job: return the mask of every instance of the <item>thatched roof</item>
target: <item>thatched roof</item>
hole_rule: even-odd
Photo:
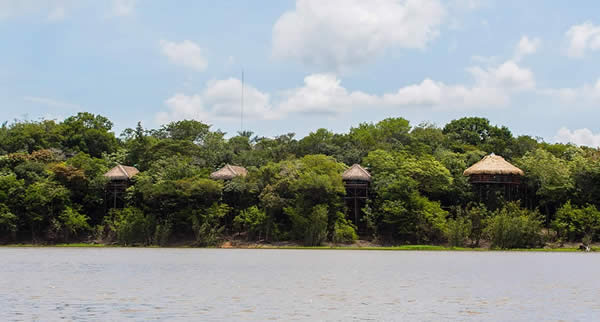
[[[370,173],[358,164],[354,164],[342,174],[342,179],[345,180],[350,180],[365,181],[369,182],[371,181],[371,177]]]
[[[218,170],[214,172],[210,175],[211,178],[217,180],[229,180],[235,178],[233,177],[242,176],[246,176],[247,174],[247,170],[243,167],[226,164],[225,166]]]
[[[134,176],[140,172],[137,168],[130,166],[117,165],[106,173],[103,175],[111,180],[126,180],[130,179]]]
[[[466,176],[481,174],[500,175],[516,175],[523,176],[525,172],[506,161],[503,157],[496,155],[492,153],[492,154],[486,156],[481,160],[470,167],[462,173]]]

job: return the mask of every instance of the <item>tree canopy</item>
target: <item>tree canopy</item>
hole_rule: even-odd
[[[496,247],[528,247],[538,243],[537,234],[543,228],[553,231],[557,240],[599,239],[597,213],[600,188],[600,151],[593,148],[543,142],[530,136],[514,136],[507,127],[494,125],[485,118],[467,117],[452,121],[442,127],[427,123],[414,126],[404,118],[388,118],[376,123],[361,123],[342,134],[320,128],[299,139],[291,132],[271,138],[255,136],[251,130],[229,135],[207,124],[192,120],[172,122],[155,129],[147,129],[140,123],[117,136],[112,132],[113,124],[107,117],[88,113],[78,113],[59,122],[50,120],[4,122],[0,128],[0,241],[30,240],[52,242],[91,238],[125,243],[161,244],[191,238],[199,245],[211,245],[225,236],[270,241],[294,240],[309,245],[318,245],[327,242],[350,242],[358,237],[372,239],[385,243],[425,243],[478,244],[486,239]],[[503,204],[496,210],[480,204],[462,171],[489,153],[499,154],[523,170],[525,191],[520,204]],[[368,203],[360,209],[361,220],[368,230],[359,237],[357,223],[346,216],[345,187],[340,174],[355,162],[362,165],[372,173]],[[125,193],[125,209],[112,209],[107,201],[105,172],[119,163],[134,166],[141,170]],[[227,163],[246,167],[249,175],[226,181],[213,181],[208,175]],[[516,240],[501,237],[512,231],[519,236]]]

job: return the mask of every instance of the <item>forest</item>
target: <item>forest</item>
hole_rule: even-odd
[[[600,149],[548,143],[539,138],[513,135],[507,127],[494,125],[484,118],[468,117],[454,120],[441,127],[428,123],[412,125],[404,118],[388,118],[376,123],[361,123],[344,133],[333,133],[326,129],[319,129],[300,139],[290,132],[272,138],[255,136],[250,130],[229,135],[202,122],[191,120],[172,122],[157,129],[144,128],[140,123],[116,136],[109,118],[89,113],[79,113],[61,121],[49,120],[4,122],[0,128],[0,242],[6,244],[25,243],[48,244],[75,242],[93,242],[122,245],[174,245],[215,246],[226,240],[239,240],[265,243],[292,242],[307,246],[351,243],[359,239],[382,245],[447,245],[455,247],[530,248],[581,242],[588,244],[600,239]],[[524,171],[520,201],[504,202],[501,195],[494,203],[482,203],[462,171],[492,152],[500,156]],[[363,229],[360,233],[347,214],[342,172],[356,162],[372,174],[368,202],[360,210]],[[112,208],[106,189],[108,181],[104,174],[117,164],[134,166],[140,170],[127,189],[122,207]],[[211,179],[209,174],[226,164],[244,166],[249,174],[226,181]]]

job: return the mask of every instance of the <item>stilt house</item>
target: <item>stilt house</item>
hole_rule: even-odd
[[[110,180],[109,181],[106,186],[105,191],[105,199],[107,202],[107,208],[118,208],[122,207],[124,203],[123,196],[126,189],[130,186],[132,178],[139,173],[138,169],[131,166],[117,165],[106,173],[103,175]]]
[[[226,165],[211,174],[210,177],[215,180],[230,180],[238,176],[242,176],[244,177],[248,174],[247,170],[243,167],[226,164]]]
[[[364,226],[360,219],[360,209],[365,206],[368,196],[368,190],[371,179],[371,175],[368,171],[358,164],[354,164],[341,175],[346,189],[346,194],[345,199],[349,218],[358,228],[359,232],[363,230]]]
[[[510,201],[519,199],[520,195],[521,178],[525,173],[520,169],[506,161],[503,157],[496,155],[492,153],[470,167],[464,171],[464,175],[469,177],[469,181],[473,186],[476,194],[478,194],[480,202],[488,201],[490,192],[499,192],[503,195],[504,199]]]

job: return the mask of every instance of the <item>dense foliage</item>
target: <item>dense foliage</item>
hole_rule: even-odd
[[[272,138],[258,137],[248,130],[231,137],[207,124],[190,120],[169,123],[158,129],[146,129],[139,123],[116,137],[107,117],[81,112],[60,122],[50,120],[5,122],[0,128],[0,242],[64,242],[80,240],[94,240],[131,245],[162,245],[193,242],[198,245],[215,245],[225,237],[251,241],[298,241],[306,245],[351,242],[359,237],[357,224],[346,216],[345,189],[340,174],[352,163],[361,163],[373,174],[368,203],[361,210],[361,238],[389,244],[416,243],[448,244],[454,246],[479,246],[481,242],[497,248],[536,247],[547,241],[590,241],[600,239],[600,150],[546,142],[527,136],[514,137],[508,128],[495,126],[485,118],[468,117],[453,121],[440,128],[430,124],[412,125],[403,118],[389,118],[376,123],[362,123],[345,133],[334,133],[321,128],[298,140],[292,132]],[[525,171],[524,190],[520,203],[480,204],[462,171],[491,152],[501,155]],[[105,188],[108,180],[102,175],[117,163],[136,166],[140,171],[126,192],[124,209],[112,209]],[[227,181],[214,181],[208,175],[227,163],[245,166],[249,172],[247,176]]]

